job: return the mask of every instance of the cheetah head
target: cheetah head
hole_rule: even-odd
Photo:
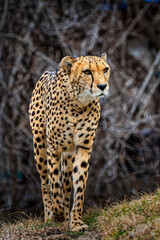
[[[92,101],[97,98],[100,98],[104,96],[107,96],[109,90],[109,86],[108,82],[110,74],[110,68],[107,62],[107,58],[106,54],[102,54],[102,56],[101,57],[91,56],[83,56],[76,58],[75,58],[68,56],[63,58],[60,64],[60,68],[61,67],[65,70],[68,75],[70,86],[73,90],[74,94],[81,103],[86,104]]]

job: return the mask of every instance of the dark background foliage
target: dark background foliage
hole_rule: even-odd
[[[0,7],[0,216],[7,216],[8,212],[25,209],[35,210],[42,206],[39,174],[36,169],[33,156],[32,137],[28,116],[28,107],[32,91],[36,82],[45,70],[53,71],[64,56],[69,55],[76,57],[82,55],[95,55],[100,56],[103,52],[107,53],[109,63],[111,67],[110,88],[110,93],[108,97],[101,100],[101,118],[90,162],[90,169],[86,197],[86,203],[95,204],[101,202],[112,201],[123,198],[125,194],[133,195],[140,191],[151,191],[160,183],[160,91],[160,53],[159,49],[160,39],[160,4],[158,0],[148,4],[149,1],[113,1],[65,0],[61,1],[41,0],[34,1],[28,0],[0,0]]]

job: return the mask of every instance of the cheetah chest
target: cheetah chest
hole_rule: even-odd
[[[89,144],[90,140],[94,138],[98,123],[99,117],[98,111],[92,112],[93,109],[90,107],[86,108],[83,110],[77,111],[72,108],[70,108],[66,106],[62,108],[58,108],[57,105],[55,108],[49,109],[50,110],[46,113],[47,119],[47,127],[46,131],[48,140],[50,145],[52,145],[53,149],[60,152],[65,151],[74,151],[75,149],[75,145],[81,145],[85,144],[85,145]]]

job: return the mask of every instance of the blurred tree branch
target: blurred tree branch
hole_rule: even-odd
[[[8,0],[5,0],[4,3],[3,13],[2,16],[0,24],[0,31],[2,31],[6,21],[7,12],[8,6]]]
[[[52,60],[53,59],[48,58],[45,54],[38,50],[36,46],[32,44],[34,43],[30,42],[32,41],[26,40],[24,38],[17,36],[14,34],[4,33],[0,33],[0,36],[6,38],[11,38],[16,40],[20,42],[26,46],[24,47],[28,47],[31,51],[36,52],[34,53],[38,56],[48,64],[55,68],[57,67],[57,63]]]
[[[149,83],[149,82],[152,78],[153,74],[155,71],[155,69],[160,62],[160,51],[159,51],[156,56],[151,66],[148,71],[148,72],[144,80],[138,93],[136,97],[136,99],[133,104],[130,111],[130,118],[132,117],[135,112],[136,109],[138,105],[142,99],[143,94],[146,88]],[[157,89],[159,83],[159,79],[158,79],[154,88],[155,88],[156,91],[156,87]],[[152,95],[154,93],[153,91]]]
[[[132,20],[131,24],[129,26],[126,31],[124,31],[120,39],[109,49],[109,53],[110,55],[114,53],[116,49],[122,45],[125,41],[129,35],[133,30],[137,24],[142,18],[145,12],[149,9],[150,5],[151,4],[145,4],[145,6],[140,10],[138,14],[135,18],[136,19]]]

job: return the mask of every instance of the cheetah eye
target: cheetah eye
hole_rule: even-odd
[[[109,70],[109,69],[107,66],[106,69],[105,67],[103,71],[105,72],[103,73],[107,73]]]
[[[87,75],[91,75],[91,71],[88,69],[84,70],[83,73],[85,73]]]

